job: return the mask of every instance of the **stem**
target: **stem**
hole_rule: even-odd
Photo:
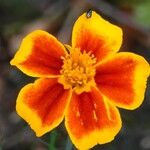
[[[73,146],[71,141],[68,135],[66,142],[65,150],[72,150]]]
[[[49,139],[48,150],[56,150],[55,146],[55,142],[57,137],[57,132],[56,131],[52,131],[49,137]]]

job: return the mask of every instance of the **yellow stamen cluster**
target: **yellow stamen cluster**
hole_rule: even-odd
[[[77,94],[79,94],[85,91],[87,92],[90,91],[91,87],[95,85],[94,77],[95,73],[95,69],[94,64],[96,63],[96,59],[93,54],[92,56],[90,53],[86,53],[85,50],[82,54],[80,50],[81,49],[76,48],[74,49],[70,47],[66,46],[69,51],[69,53],[64,57],[62,57],[63,61],[63,65],[61,71],[60,70],[61,75],[58,81],[59,81],[59,83],[63,84],[65,89],[69,89],[70,88],[74,89]]]

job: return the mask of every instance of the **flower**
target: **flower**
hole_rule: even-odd
[[[58,126],[63,120],[65,117],[65,126],[72,141],[78,149],[88,149],[97,144],[103,144],[112,141],[121,128],[122,124],[119,112],[118,107],[131,110],[140,106],[143,101],[146,85],[146,81],[150,73],[150,69],[149,65],[143,57],[129,52],[121,52],[117,53],[122,43],[122,29],[108,22],[96,13],[91,11],[80,16],[73,27],[72,40],[72,46],[64,45],[53,36],[45,31],[37,30],[31,33],[24,38],[18,51],[15,56],[11,61],[11,65],[15,65],[26,74],[33,77],[39,77],[36,81],[23,87],[18,96],[16,106],[17,113],[25,120],[28,122],[31,127],[36,133],[37,136],[41,136]]]

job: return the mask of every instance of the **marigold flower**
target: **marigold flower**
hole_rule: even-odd
[[[78,149],[88,149],[97,144],[103,144],[112,141],[121,128],[122,125],[120,115],[117,107],[132,110],[140,106],[143,101],[145,92],[147,79],[150,73],[150,69],[149,65],[143,57],[129,52],[123,52],[117,53],[122,43],[122,29],[110,23],[105,20],[95,12],[91,12],[91,14],[84,14],[78,18],[73,28],[72,39],[72,46],[64,45],[53,36],[45,31],[37,30],[26,36],[23,40],[20,48],[11,62],[11,64],[16,66],[27,75],[40,78],[33,83],[29,84],[22,88],[18,96],[16,106],[17,113],[25,120],[28,122],[31,127],[36,133],[37,136],[41,136],[58,126],[65,117],[65,126],[72,141]]]

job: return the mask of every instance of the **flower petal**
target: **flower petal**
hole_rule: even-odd
[[[81,16],[78,19],[75,23],[73,30],[72,37],[72,46],[75,47],[82,49],[80,50],[83,51],[91,51],[96,57],[98,61],[102,59],[110,54],[118,51],[121,45],[122,41],[122,29],[112,24],[105,20],[95,12],[93,10],[92,15],[90,18],[87,18],[85,13]]]
[[[150,67],[149,65],[144,58],[138,55],[131,53],[122,52],[117,54],[105,61],[99,64],[97,68],[97,72],[95,78],[97,85],[101,92],[109,98],[116,106],[127,109],[134,109],[140,106],[143,101],[146,87],[146,82],[148,77],[150,73]]]
[[[29,84],[24,87],[20,92],[17,101],[16,108],[17,112],[22,118],[28,122],[31,127],[36,133],[37,136],[41,136],[47,132],[51,130],[60,124],[64,117],[64,112],[70,98],[70,93],[72,93],[68,90],[63,90],[63,86],[58,83],[57,83],[56,79],[39,79],[33,84]]]
[[[44,31],[40,30],[36,30],[25,37],[22,42],[20,48],[13,59],[12,58],[11,64],[16,66],[21,70],[28,75],[36,77],[45,77],[49,76],[58,75],[60,70],[63,63],[60,57],[65,55],[65,49],[64,47],[55,37],[48,33]]]
[[[67,110],[66,111],[65,120],[65,124],[68,132],[72,141],[78,149],[88,149],[94,146],[99,143],[99,144],[103,144],[112,141],[121,128],[121,121],[119,112],[117,108],[110,103],[108,103],[106,98],[102,96],[100,92],[96,89],[92,89],[92,91],[88,93],[85,92],[79,95],[78,95],[74,93],[71,100]]]

